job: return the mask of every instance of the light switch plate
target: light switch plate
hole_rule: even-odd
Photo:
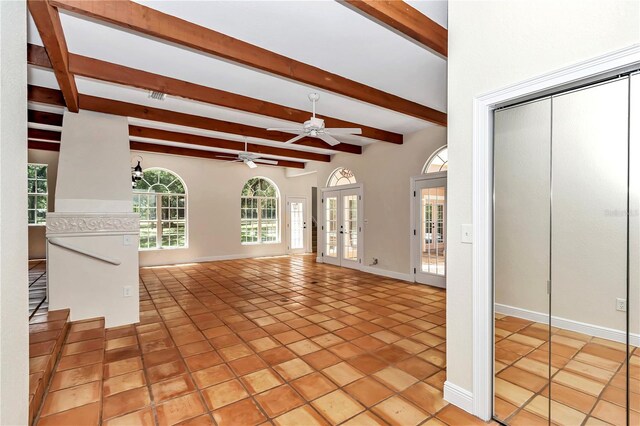
[[[469,244],[473,243],[473,232],[472,225],[470,224],[462,224],[461,227],[461,242],[464,243]]]
[[[133,237],[132,235],[124,235],[123,238],[123,243],[125,246],[129,246],[132,245]]]

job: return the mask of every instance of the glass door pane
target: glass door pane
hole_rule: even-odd
[[[551,372],[549,362],[549,305],[548,282],[550,271],[550,183],[551,103],[549,98],[539,101],[496,111],[494,118],[494,327],[494,417],[504,424],[548,424],[549,413],[547,397]]]
[[[324,255],[325,257],[338,259],[338,252],[339,248],[338,243],[338,212],[339,214],[338,205],[338,194],[330,194],[326,193],[324,200],[325,215],[324,234],[324,240],[325,246]]]
[[[422,272],[443,276],[445,275],[445,249],[444,226],[445,196],[445,186],[424,188],[420,191],[421,204],[421,224],[420,228],[421,232],[421,259],[420,266]]]
[[[626,395],[627,319],[625,310],[620,304],[626,303],[627,293],[628,111],[628,78],[613,81],[553,97],[552,172],[553,176],[552,243],[552,317],[551,362],[557,371],[553,377],[550,395],[551,422],[562,424],[575,424],[604,422],[617,425],[626,425]]]
[[[446,282],[446,177],[424,177],[416,180],[414,188],[413,210],[414,214],[414,255],[415,280],[420,283],[445,288]]]
[[[342,257],[344,260],[353,261],[358,261],[358,195],[342,195],[342,217],[343,221],[341,227],[341,233],[343,246]]]
[[[294,251],[297,250],[305,250],[305,245],[304,240],[306,225],[304,214],[305,199],[292,199],[289,203],[290,238],[290,250]]]

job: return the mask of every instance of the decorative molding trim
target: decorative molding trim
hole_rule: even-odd
[[[556,316],[551,316],[551,325],[566,330],[572,331],[626,344],[626,333],[625,331],[582,322],[568,319]],[[546,323],[550,320],[548,314],[496,303],[494,312],[506,315],[542,323]],[[636,346],[640,346],[640,334],[630,333],[630,344]]]
[[[473,273],[472,271],[473,343],[472,357],[473,361],[473,414],[484,420],[489,420],[492,415],[493,381],[493,286],[492,278],[493,244],[492,236],[493,208],[492,156],[493,152],[493,111],[497,106],[539,93],[544,93],[598,76],[627,69],[640,64],[640,44],[635,44],[537,77],[473,98],[473,223],[474,241],[472,251]]]
[[[359,268],[360,271],[380,276],[401,280],[410,282],[414,282],[413,274],[399,272],[382,269],[364,265]]]
[[[470,413],[473,413],[474,401],[473,394],[467,390],[460,387],[456,385],[449,381],[445,381],[443,391],[445,400]]]
[[[47,214],[46,233],[47,238],[67,236],[84,236],[107,235],[139,234],[139,214],[135,213],[68,213],[52,212]]]

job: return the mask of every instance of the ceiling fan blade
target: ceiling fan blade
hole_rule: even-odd
[[[283,143],[287,144],[291,144],[307,136],[306,133],[303,133]]]
[[[244,163],[245,164],[251,169],[257,168],[258,167],[256,163],[252,160],[250,159],[247,159],[243,160]]]
[[[299,133],[304,131],[304,129],[303,127],[299,127],[297,128],[267,128],[268,131],[273,131],[292,132]]]
[[[238,159],[238,157],[237,156],[225,155],[216,155],[216,158],[227,159]]]
[[[265,159],[259,158],[261,159],[255,159],[254,162],[259,163],[267,164],[272,165],[277,165],[278,163],[278,161]]]
[[[340,141],[339,141],[327,133],[322,133],[317,135],[318,139],[319,138],[330,145],[333,146],[340,144]]]
[[[362,134],[362,129],[360,128],[325,128],[324,130],[329,133],[338,135],[341,134],[351,134],[358,135]]]

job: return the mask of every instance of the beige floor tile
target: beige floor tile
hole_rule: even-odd
[[[365,408],[347,394],[341,390],[336,390],[312,402],[312,405],[328,420],[334,424],[340,423],[350,418],[363,411]]]
[[[429,414],[421,410],[400,396],[395,396],[385,400],[372,408],[372,411],[391,425],[398,426],[412,426],[417,425],[428,418]]]
[[[406,389],[418,381],[418,379],[403,371],[394,367],[388,367],[374,374],[374,376],[384,384],[390,388],[398,392],[402,391]]]

